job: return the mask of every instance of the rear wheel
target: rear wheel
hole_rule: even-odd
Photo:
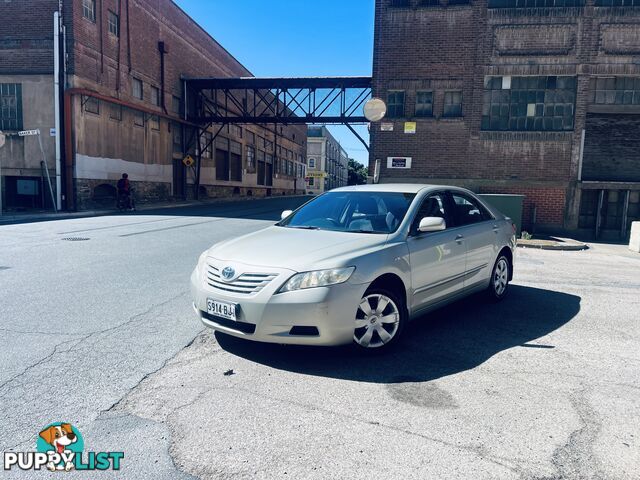
[[[508,258],[501,253],[494,266],[489,287],[488,286],[487,294],[490,299],[494,301],[500,301],[505,297],[508,290],[510,274],[511,264]]]
[[[406,310],[402,301],[395,293],[382,289],[377,288],[366,292],[361,300],[356,312],[354,330],[354,344],[360,348],[371,351],[388,350],[398,342],[406,321]]]

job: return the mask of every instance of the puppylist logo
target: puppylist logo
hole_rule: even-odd
[[[69,423],[52,423],[40,431],[36,447],[37,451],[19,452],[4,452],[4,470],[8,471],[14,468],[21,470],[39,470],[46,469],[50,471],[97,470],[120,470],[120,464],[125,452],[96,452],[92,451],[84,452],[84,441],[79,431]]]

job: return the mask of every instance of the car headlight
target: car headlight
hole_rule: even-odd
[[[206,262],[206,261],[208,250],[205,250],[200,256],[197,263],[196,268],[201,275],[202,271]]]
[[[314,271],[300,273],[295,275],[288,280],[280,290],[280,292],[285,292],[303,289],[334,285],[346,282],[351,276],[355,270],[355,267],[340,268]]]

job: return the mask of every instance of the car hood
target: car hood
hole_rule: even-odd
[[[297,271],[345,266],[351,256],[355,256],[371,248],[384,245],[389,235],[359,233],[337,232],[322,230],[308,230],[274,226],[252,233],[214,245],[208,252],[208,256],[223,261],[237,262],[249,265],[286,268]]]

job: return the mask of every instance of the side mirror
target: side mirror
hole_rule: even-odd
[[[438,217],[425,217],[421,219],[418,228],[418,232],[432,232],[441,231],[446,229],[446,223],[444,218]]]
[[[283,220],[293,213],[293,211],[291,210],[286,210],[281,213],[281,220]]]

